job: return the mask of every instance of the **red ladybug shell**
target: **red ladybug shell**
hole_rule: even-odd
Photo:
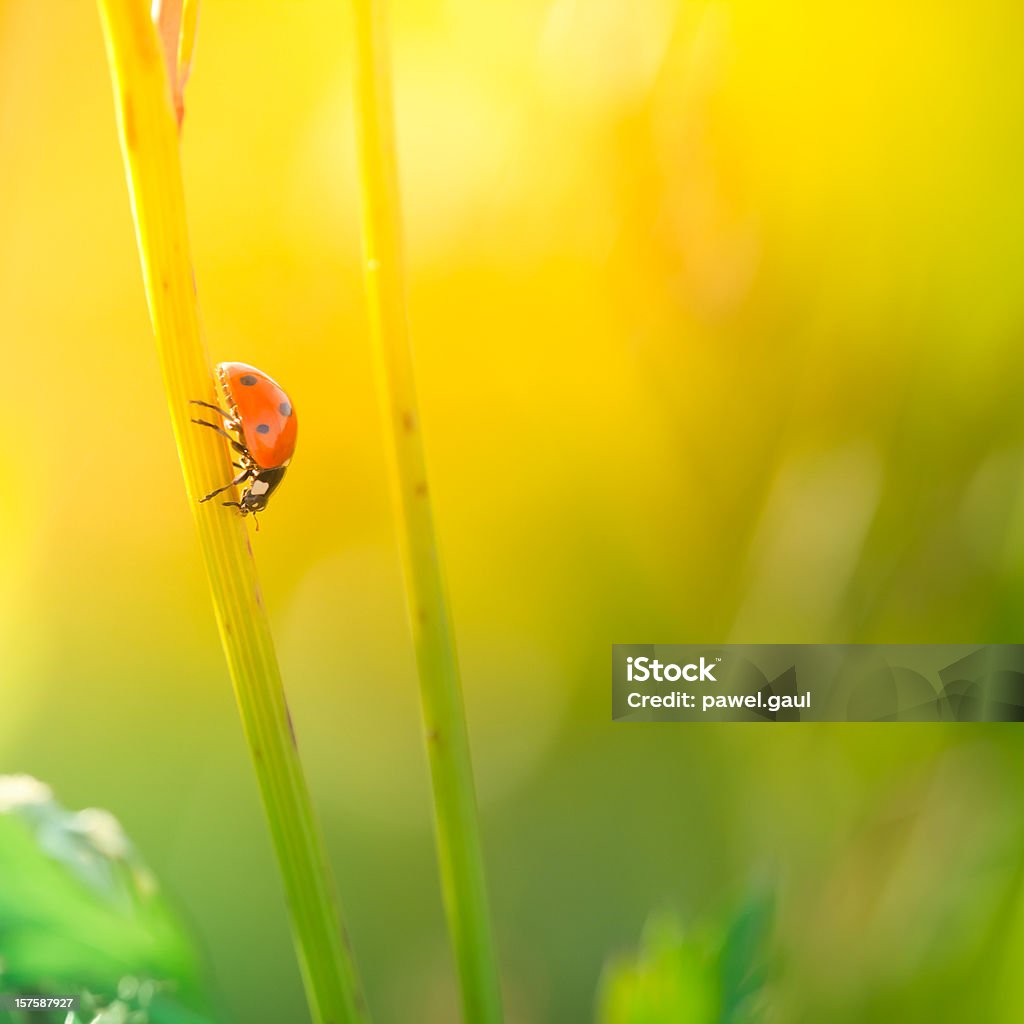
[[[242,425],[243,441],[256,465],[261,469],[271,469],[286,465],[294,453],[297,430],[297,418],[288,395],[272,378],[253,366],[236,361],[217,364],[216,371],[218,381],[226,397],[229,410],[236,414]]]

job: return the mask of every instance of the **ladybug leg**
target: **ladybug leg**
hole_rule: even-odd
[[[191,400],[190,404],[193,404],[207,408],[217,412],[225,419],[233,423],[236,422],[236,417],[217,406],[218,405],[198,400]]]
[[[221,427],[216,424],[200,419],[193,418],[190,422],[210,428],[229,440],[236,451],[243,454],[246,454],[246,448],[234,437]]]
[[[200,499],[200,503],[204,503],[219,494],[243,483],[250,476],[250,472],[247,468],[228,484],[213,491]],[[227,504],[238,504],[236,503],[224,503]]]
[[[242,515],[251,514],[256,525],[256,532],[259,532],[259,522],[255,512],[251,512],[239,502],[235,501],[226,501],[221,504],[226,507],[237,507]]]

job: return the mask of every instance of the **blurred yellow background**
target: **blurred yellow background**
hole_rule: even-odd
[[[498,936],[512,1021],[587,1021],[605,956],[633,945],[650,910],[672,908],[686,920],[715,912],[757,878],[781,885],[783,938],[801,988],[780,1021],[936,1020],[954,997],[935,980],[981,977],[994,1002],[990,1020],[1017,1020],[1005,958],[1024,944],[1019,907],[1021,742],[1012,727],[612,727],[608,650],[612,642],[1013,642],[1024,599],[1024,450],[1019,403],[1024,294],[1020,286],[1023,7],[1009,2],[818,5],[789,1],[393,0],[394,55],[412,309],[426,440],[464,672]],[[0,647],[4,668],[0,769],[37,774],[70,806],[99,805],[117,813],[198,932],[229,1011],[240,1021],[306,1019],[280,891],[208,601],[152,344],[95,7],[0,0],[0,328],[4,341],[8,434],[0,483]],[[254,540],[307,771],[326,824],[352,934],[379,1022],[451,1022],[456,1001],[435,876],[418,700],[398,569],[360,275],[348,9],[344,3],[204,0],[182,148],[199,295],[213,359],[253,362],[288,388],[302,423],[295,462]]]

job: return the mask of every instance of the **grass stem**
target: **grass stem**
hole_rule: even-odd
[[[445,907],[462,989],[464,1019],[471,1024],[496,1024],[502,1020],[501,996],[490,922],[469,745],[451,617],[445,589],[427,477],[408,322],[389,50],[384,0],[353,0],[356,35],[356,93],[365,272],[371,325],[387,432],[411,627],[419,674],[424,727],[432,777],[437,847]]]
[[[231,466],[224,442],[211,431],[199,430],[191,423],[190,399],[215,400],[210,361],[201,333],[188,239],[176,119],[164,56],[146,0],[98,0],[113,81],[116,110],[148,302],[190,506],[194,513],[221,637],[285,889],[299,961],[315,1024],[349,1024],[367,1019],[354,967],[338,917],[331,873],[294,740],[274,648],[244,520],[218,504],[198,505],[198,498],[230,478]]]

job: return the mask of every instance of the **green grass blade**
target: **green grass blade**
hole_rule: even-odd
[[[356,974],[338,918],[329,865],[292,734],[277,660],[244,521],[216,503],[199,506],[198,498],[230,478],[231,468],[224,442],[211,431],[197,430],[190,421],[190,399],[215,400],[210,362],[201,333],[189,249],[176,120],[159,40],[145,0],[98,0],[112,74],[116,109],[148,301],[188,496],[195,518],[221,637],[285,889],[298,956],[314,1021],[342,1024],[366,1019]]]
[[[427,477],[408,325],[388,40],[384,0],[353,0],[356,31],[357,101],[365,270],[371,325],[387,432],[411,627],[418,667],[425,732],[432,775],[436,834],[444,901],[461,983],[465,1021],[475,1024],[494,1024],[502,1019],[501,997],[488,906],[469,747],[452,624],[445,590]]]

